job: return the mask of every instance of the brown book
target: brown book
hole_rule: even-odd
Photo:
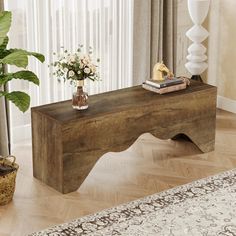
[[[159,94],[163,94],[176,91],[186,89],[186,83],[184,83],[176,85],[166,87],[162,88],[157,88],[148,84],[144,83],[143,82],[142,87],[145,89]]]

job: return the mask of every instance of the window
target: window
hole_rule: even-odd
[[[71,88],[63,83],[58,82],[56,78],[53,79],[50,75],[51,72],[48,66],[52,61],[53,52],[60,52],[62,46],[72,52],[76,50],[79,44],[83,44],[85,48],[92,47],[95,56],[101,59],[99,64],[101,81],[97,82],[88,82],[87,86],[89,94],[93,94],[121,88],[131,86],[132,82],[132,36],[133,32],[132,27],[132,22],[133,0],[38,0],[5,0],[5,9],[13,12],[13,18],[12,27],[10,33],[10,47],[15,48],[19,47],[31,51],[36,51],[45,55],[46,60],[43,65],[34,59],[30,59],[29,69],[35,72],[39,77],[41,81],[40,87],[20,81],[15,81],[10,84],[10,90],[23,89],[31,95],[31,106],[35,106],[67,99],[71,99]],[[22,115],[12,104],[10,110],[11,133],[12,135],[11,140],[13,145],[22,140],[30,138],[30,110]]]

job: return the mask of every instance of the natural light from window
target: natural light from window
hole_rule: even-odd
[[[96,58],[100,58],[99,69],[101,81],[93,83],[89,81],[86,86],[90,95],[103,92],[130,86],[132,85],[132,57],[133,13],[133,0],[37,0],[5,0],[5,9],[13,12],[13,21],[10,33],[10,42],[9,46],[12,48],[22,48],[31,51],[36,51],[45,55],[46,62],[42,65],[34,59],[30,59],[29,69],[35,72],[39,77],[41,82],[40,87],[20,81],[15,81],[11,83],[10,90],[22,89],[29,93],[31,97],[31,106],[37,106],[43,104],[70,99],[72,91],[70,86],[58,81],[50,75],[52,71],[48,66],[53,61],[53,52],[61,52],[63,47],[74,53],[79,44],[83,44],[85,48],[92,47]],[[30,139],[30,110],[26,114],[22,114],[12,105],[10,106],[11,140],[13,145],[26,140]]]

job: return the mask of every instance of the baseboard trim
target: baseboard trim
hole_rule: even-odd
[[[221,96],[218,95],[217,98],[217,108],[227,111],[234,113],[236,113],[236,100],[234,100]]]

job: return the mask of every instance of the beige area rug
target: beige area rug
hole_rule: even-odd
[[[222,173],[159,193],[113,208],[60,225],[47,229],[43,231],[31,234],[31,236],[63,236],[88,235],[95,236],[128,235],[141,236],[145,235],[152,236],[182,236],[186,235],[191,236],[217,236],[236,236],[236,169]]]

